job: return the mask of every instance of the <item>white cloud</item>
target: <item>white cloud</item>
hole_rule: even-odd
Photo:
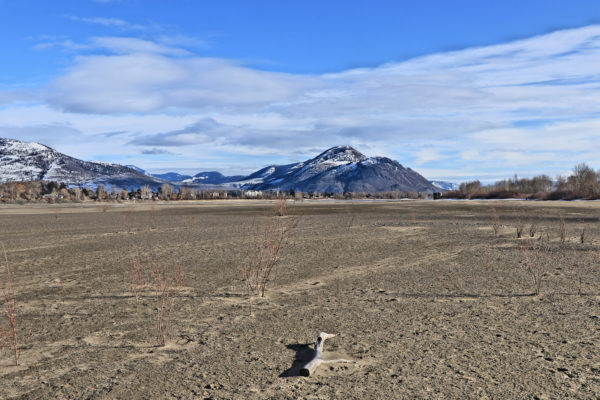
[[[421,165],[433,161],[438,161],[446,157],[440,154],[437,150],[426,148],[418,151],[416,153],[415,165]]]
[[[172,46],[180,46],[186,48],[206,49],[210,47],[210,43],[209,40],[192,36],[177,34],[173,35],[161,35],[157,37],[157,41],[162,44]]]
[[[57,40],[45,41],[37,44],[32,47],[36,50],[46,50],[54,48],[61,48],[73,51],[87,50],[91,48],[91,45],[75,42],[69,39],[59,39]]]
[[[51,104],[70,111],[92,113],[160,112],[176,109],[191,110],[204,110],[245,107],[255,109],[295,97],[304,89],[312,87],[309,78],[259,71],[239,65],[227,60],[204,58],[173,58],[158,54],[163,50],[162,46],[151,47],[141,41],[116,41],[112,38],[99,38],[98,42],[113,50],[131,49],[131,54],[103,56],[99,55],[79,57],[76,63],[67,73],[52,83],[48,100]]]
[[[149,27],[143,25],[131,23],[125,20],[117,18],[105,17],[83,17],[72,15],[65,15],[65,19],[66,18],[73,21],[91,24],[101,25],[106,27],[110,27],[122,29],[133,30],[145,30]]]
[[[182,56],[191,54],[188,51],[180,48],[166,46],[150,41],[136,38],[120,37],[96,37],[92,39],[92,43],[99,48],[103,48],[118,54],[153,54],[169,56]]]
[[[122,145],[138,152],[140,147],[164,151],[167,146],[186,156],[219,154],[291,154],[338,144],[369,144],[372,150],[396,157],[405,165],[447,164],[448,169],[466,173],[505,170],[506,174],[523,171],[553,172],[566,170],[575,162],[600,159],[595,149],[600,138],[600,71],[600,26],[566,30],[503,44],[430,55],[374,68],[363,68],[323,75],[302,75],[262,71],[231,60],[200,57],[181,47],[194,46],[189,37],[162,38],[156,41],[118,37],[97,37],[82,45],[89,51],[102,48],[102,54],[79,55],[67,70],[45,89],[48,107],[38,108],[40,124],[67,120],[82,132],[125,131],[132,134],[116,136]],[[119,21],[103,21],[117,26]]]

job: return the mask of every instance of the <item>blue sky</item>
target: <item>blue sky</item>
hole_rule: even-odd
[[[305,159],[331,146],[349,143],[367,155],[387,155],[431,178],[459,181],[476,178],[488,181],[518,173],[522,175],[566,173],[579,161],[600,169],[600,69],[600,2],[596,1],[275,1],[109,0],[35,1],[0,0],[0,136],[44,143],[79,158],[137,165],[153,172],[219,170],[225,173],[245,173],[272,163],[287,163]]]

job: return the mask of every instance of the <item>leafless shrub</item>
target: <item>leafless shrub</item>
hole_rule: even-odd
[[[546,231],[541,231],[539,235],[537,240],[540,241],[544,240],[547,242],[545,243],[550,243],[550,237],[548,232]]]
[[[175,296],[181,291],[184,280],[184,273],[181,265],[164,261],[160,262],[143,262],[135,257],[129,274],[130,286],[135,295],[137,301],[139,301],[143,290],[149,291],[149,295],[154,295],[156,302],[157,315],[156,320],[156,328],[158,343],[159,346],[164,346],[166,339],[169,323],[169,317]]]
[[[127,230],[128,233],[132,233],[136,224],[137,219],[137,215],[131,207],[126,207],[125,211],[123,212],[121,217],[122,219],[122,223],[123,227]]]
[[[561,214],[559,218],[559,225],[558,229],[559,237],[561,243],[565,243],[566,237],[566,227],[564,215]]]
[[[542,241],[535,241],[528,239],[525,244],[521,244],[521,250],[523,257],[526,270],[533,280],[534,295],[539,296],[543,278],[546,274],[550,263],[550,252],[549,245]]]
[[[411,212],[411,220],[413,224],[416,224],[417,222],[417,215],[415,211],[413,209]]]
[[[188,231],[193,231],[196,226],[197,221],[197,217],[194,213],[194,215],[184,217],[183,224],[184,229]]]
[[[282,196],[279,196],[276,200],[274,204],[274,212],[276,216],[282,217],[287,215],[287,203],[286,199]]]
[[[572,259],[568,260],[569,267],[571,274],[573,278],[577,284],[578,290],[577,294],[580,295],[582,294],[583,278],[581,271],[581,266],[578,261],[577,250],[575,243],[572,246]]]
[[[297,226],[298,219],[293,217],[271,219],[266,220],[262,225],[258,225],[253,221],[249,231],[245,235],[247,242],[244,247],[241,257],[241,261],[238,268],[243,282],[250,300],[250,313],[252,313],[251,296],[256,295],[265,296],[265,290],[268,283],[272,280],[274,271],[280,259],[282,251],[289,242],[288,240],[290,231]]]
[[[2,247],[4,255],[5,267],[7,275],[5,284],[1,287],[1,293],[4,300],[4,308],[5,314],[8,320],[8,329],[6,330],[0,328],[0,349],[6,345],[10,348],[14,356],[15,365],[19,366],[19,359],[21,348],[20,338],[18,336],[18,331],[20,324],[20,315],[18,311],[18,306],[15,295],[13,279],[4,244],[2,244]]]
[[[156,208],[154,204],[151,204],[150,209],[147,215],[148,219],[148,223],[151,230],[153,230],[157,228],[157,213]]]
[[[538,220],[536,218],[532,218],[529,228],[529,237],[534,238],[538,230],[539,224]]]
[[[143,287],[145,283],[144,277],[144,273],[143,269],[142,264],[139,259],[135,258],[132,263],[131,271],[130,269],[129,273],[130,287],[135,296],[137,302],[139,303],[140,295],[140,291]]]
[[[170,313],[174,295],[180,291],[183,284],[184,276],[182,268],[180,264],[173,268],[173,264],[163,264],[159,265],[152,265],[150,271],[155,292],[158,303],[157,326],[158,339],[160,347],[164,345],[169,322],[168,318]]]
[[[583,244],[585,243],[586,239],[587,227],[584,220],[582,218],[581,222],[582,226],[580,234],[580,243]]]
[[[350,216],[348,222],[348,227],[352,227],[353,226],[356,219],[356,213],[352,212]]]
[[[524,228],[524,221],[523,216],[519,214],[517,217],[516,226],[516,234],[517,238],[522,238],[522,236]]]
[[[494,234],[494,236],[498,236],[499,231],[501,226],[500,219],[500,217],[496,208],[492,206],[491,213],[491,224]]]

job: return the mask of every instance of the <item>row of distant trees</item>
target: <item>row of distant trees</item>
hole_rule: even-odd
[[[119,189],[115,187],[108,189],[100,183],[96,188],[82,187],[68,187],[65,183],[40,181],[29,181],[25,182],[8,182],[0,185],[0,202],[25,202],[38,201],[57,202],[100,201],[123,201],[136,199],[143,200],[173,200],[219,198],[227,198],[229,194],[235,197],[235,193],[229,193],[225,191],[201,191],[196,189],[186,188],[174,189],[171,185],[165,184],[154,190],[148,186],[143,186],[136,190]]]
[[[283,198],[300,200],[304,199],[319,198],[346,199],[395,199],[408,198],[412,199],[427,198],[431,194],[408,191],[388,191],[375,193],[353,192],[336,193],[330,192],[304,192],[292,189],[288,191],[274,190],[263,191],[227,190],[201,190],[196,188],[184,186],[176,188],[168,184],[153,189],[149,186],[143,186],[136,190],[119,189],[114,187],[108,189],[103,185],[99,184],[96,188],[82,187],[70,187],[64,183],[40,181],[29,181],[25,182],[11,182],[0,184],[0,202],[34,202],[39,201],[56,202],[110,201],[151,200],[193,200],[216,199],[239,199],[243,198],[260,199],[270,199]]]
[[[566,200],[579,199],[600,199],[600,171],[595,171],[586,164],[582,163],[575,166],[569,176],[557,176],[555,180],[546,175],[541,175],[530,178],[520,178],[516,175],[512,178],[501,180],[489,185],[483,185],[478,180],[462,183],[457,191],[450,191],[443,195],[448,198],[481,198],[485,199],[518,198],[525,198],[547,200],[555,200],[562,199]]]

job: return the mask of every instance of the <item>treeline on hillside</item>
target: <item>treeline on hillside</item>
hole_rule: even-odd
[[[147,185],[135,190],[120,189],[114,188],[107,191],[102,183],[95,188],[77,187],[69,187],[64,183],[41,181],[24,181],[22,182],[9,182],[0,184],[0,203],[46,202],[51,203],[97,201],[108,201],[117,202],[135,200],[151,201],[158,200],[197,200],[220,199],[274,199],[279,198],[298,199],[328,198],[339,199],[411,199],[428,198],[431,194],[414,192],[396,191],[391,191],[376,193],[316,193],[312,192],[306,193],[292,189],[288,191],[229,190],[202,190],[185,186],[175,188],[167,183],[154,190]]]
[[[568,177],[559,176],[553,181],[548,175],[541,175],[531,178],[520,178],[516,177],[498,181],[493,184],[483,186],[479,180],[462,183],[459,190],[446,192],[444,198],[471,199],[501,199],[514,198],[547,200],[600,199],[600,171],[596,172],[586,164],[582,163],[575,166]]]

